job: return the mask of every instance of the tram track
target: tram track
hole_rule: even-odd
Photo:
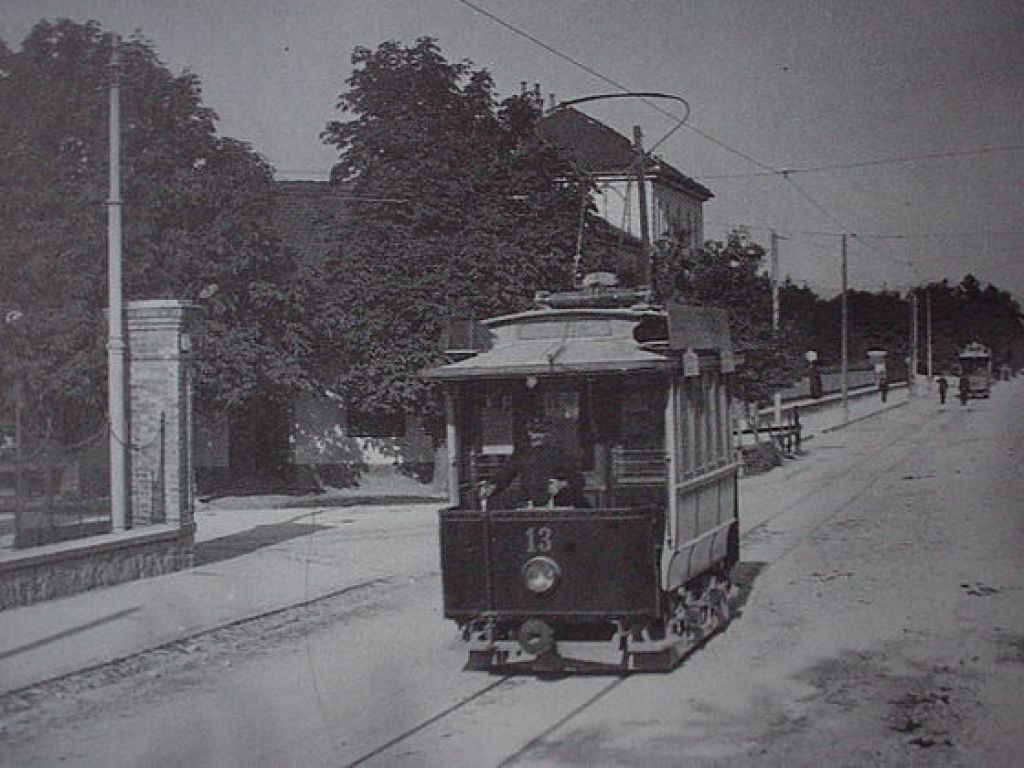
[[[517,675],[505,675],[465,696],[455,703],[397,735],[351,762],[345,764],[345,768],[361,766],[408,741],[418,734],[465,709],[483,696],[502,688]],[[606,682],[599,689],[497,764],[498,768],[509,768],[552,735],[630,680],[631,675],[622,675]],[[902,445],[902,452],[895,461],[886,458],[889,451],[873,452],[845,467],[842,474],[846,475],[874,467],[886,466],[891,469],[901,466],[921,447],[931,439],[930,430],[938,423],[933,419],[929,419],[915,426],[897,442],[890,444],[890,450]],[[873,487],[875,472],[871,472],[872,478],[858,484],[852,495],[848,494],[829,514],[810,527],[801,530],[801,534],[772,561],[776,562],[789,556],[812,535],[832,522]],[[741,542],[821,492],[821,483],[772,515],[759,522],[741,535]]]
[[[355,760],[344,764],[343,768],[353,768],[362,765],[414,736],[429,727],[464,708],[481,697],[507,683],[514,676],[506,675],[462,698],[452,705],[399,734],[377,747],[365,753]]]
[[[822,483],[817,483],[815,486],[781,509],[747,529],[741,529],[741,543],[779,518],[804,504],[808,500],[822,492]],[[896,464],[888,465],[894,467],[899,466],[913,454],[914,449],[920,448],[927,442],[927,438],[913,439],[936,423],[930,419],[914,427],[909,435],[904,435],[900,442],[912,441],[912,445],[905,451]],[[872,481],[862,485],[855,494],[825,518],[817,522],[809,531],[813,533],[832,520],[870,489]],[[884,452],[874,452],[866,455],[863,460],[847,466],[840,474],[844,476],[863,470],[873,464],[883,463],[884,459]],[[889,447],[896,447],[896,442]],[[788,548],[784,554],[789,554]]]
[[[781,550],[772,562],[788,557],[815,532],[830,524],[869,490],[875,482],[874,476],[881,467],[895,468],[901,466],[932,438],[932,430],[948,422],[953,414],[948,412],[938,419],[932,418],[910,428],[889,444],[889,450],[877,451],[856,459],[843,467],[843,475],[865,472],[872,476],[860,482],[823,517],[801,531],[794,541]],[[330,601],[394,586],[392,579],[382,577],[309,599],[298,605],[271,611],[193,636],[190,643],[171,643],[163,650],[188,656],[197,640],[216,641],[224,631],[242,631],[268,619],[295,626],[290,622]],[[487,682],[462,696],[454,702],[365,752],[345,766],[360,766],[373,762],[427,730],[465,711],[489,694],[502,692],[517,675],[506,675]],[[625,686],[630,676],[617,676],[584,693],[586,698],[542,729],[497,765],[511,766],[594,706],[598,702]],[[141,657],[162,649],[151,649],[135,657],[110,663],[103,669],[74,675],[88,687],[98,684],[109,673],[118,678],[125,674],[132,674],[147,666]],[[822,492],[827,483],[817,482],[812,488],[744,532],[740,541],[747,541],[751,536]],[[21,709],[43,691],[37,689],[31,692],[25,689],[14,691],[4,697],[14,709]],[[52,690],[62,688],[74,681],[63,678]],[[899,445],[901,450],[892,455]]]

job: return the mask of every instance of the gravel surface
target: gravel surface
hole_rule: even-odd
[[[223,629],[0,699],[0,763],[7,765],[111,765],[641,766],[1017,766],[1024,763],[1024,564],[1023,379],[998,386],[990,400],[944,407],[924,399],[810,441],[803,456],[740,483],[744,535],[734,622],[670,674],[511,680],[460,671],[466,649],[440,613],[439,575],[422,566],[437,549],[436,531],[381,529],[359,541],[361,556],[392,569],[343,594]]]

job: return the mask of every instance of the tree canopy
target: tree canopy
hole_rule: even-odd
[[[957,353],[970,342],[979,341],[992,349],[994,363],[1019,367],[1024,360],[1024,331],[1020,306],[1008,292],[991,285],[983,287],[975,276],[968,274],[955,286],[945,280],[914,288],[918,303],[918,375],[927,373],[927,341],[929,304],[931,317],[933,372],[948,371],[956,361]],[[877,293],[851,289],[847,294],[848,314],[848,358],[852,367],[866,364],[868,350],[881,349],[888,352],[887,361],[891,375],[897,378],[905,377],[910,350],[911,322],[910,295],[886,290]],[[819,352],[821,365],[838,365],[840,361],[841,295],[824,300],[808,289],[789,284],[782,287],[781,314],[791,319],[797,332],[796,345]]]
[[[105,410],[105,334],[108,161],[108,108],[112,38],[96,22],[39,21],[16,51],[0,48],[0,266],[6,279],[0,284],[0,303],[19,320],[4,324],[0,366],[7,381],[18,380],[32,397],[21,405],[33,423],[52,422],[54,430],[70,435],[95,425]],[[279,252],[268,223],[272,186],[271,168],[244,143],[216,134],[216,113],[203,104],[200,80],[188,70],[175,76],[159,61],[151,43],[137,36],[120,44],[123,225],[125,299],[207,297],[205,342],[201,351],[200,386],[207,396],[223,403],[239,402],[264,385],[298,386],[302,376],[295,362],[305,342],[289,321],[289,265]]]
[[[422,367],[438,361],[439,343],[447,322],[454,317],[480,317],[524,308],[537,290],[570,286],[579,192],[559,182],[560,167],[556,157],[533,138],[533,127],[541,111],[529,98],[516,97],[497,104],[490,74],[466,61],[449,63],[431,38],[421,38],[409,47],[390,41],[373,50],[358,47],[352,55],[354,70],[337,105],[348,119],[329,122],[322,139],[338,149],[339,159],[332,171],[332,182],[354,198],[354,213],[339,224],[337,250],[320,269],[324,281],[315,301],[319,311],[314,321],[324,383],[370,411],[420,410],[428,403],[427,386],[416,374]]]
[[[741,399],[753,403],[766,401],[775,392],[791,384],[802,372],[801,351],[795,341],[796,335],[791,318],[785,318],[777,330],[772,327],[771,283],[763,268],[764,248],[741,233],[733,231],[722,241],[709,241],[688,261],[677,261],[672,273],[662,277],[672,287],[664,289],[684,301],[727,308],[730,315],[734,346],[743,352],[745,361],[733,378],[734,393]]]

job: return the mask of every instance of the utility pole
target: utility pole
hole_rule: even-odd
[[[773,336],[777,342],[780,322],[779,291],[779,257],[778,236],[776,232],[771,231],[771,276],[772,324]],[[777,391],[773,395],[774,417],[775,426],[782,425],[781,392]]]
[[[841,299],[841,399],[843,419],[844,423],[849,420],[848,385],[848,312],[847,289],[847,234],[842,234],[841,239],[841,288],[842,292]]]
[[[109,100],[109,198],[107,202],[108,218],[108,400],[110,427],[109,445],[110,461],[110,494],[112,531],[123,530],[128,527],[127,456],[129,438],[125,399],[125,344],[123,336],[122,279],[122,202],[120,184],[120,65],[118,52],[119,38],[115,35],[112,39],[111,72]]]
[[[908,378],[909,391],[911,395],[917,395],[917,384],[916,380],[918,365],[918,298],[916,288],[911,288],[911,313],[910,356]]]
[[[933,359],[932,336],[932,320],[931,311],[930,290],[926,288],[925,297],[926,295],[926,345],[927,343],[926,358],[928,389],[930,393],[933,386]]]
[[[654,256],[650,238],[647,208],[645,169],[646,164],[643,146],[643,138],[641,126],[633,126],[634,147],[637,154],[636,167],[636,180],[638,191],[638,211],[640,222],[640,230],[643,252],[642,277],[652,294],[655,292],[655,284]]]

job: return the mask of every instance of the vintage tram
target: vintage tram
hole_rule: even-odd
[[[962,376],[966,378],[966,389],[962,388],[963,396],[970,398],[986,398],[990,396],[992,373],[991,351],[987,346],[979,342],[975,341],[966,345],[958,354],[958,362]]]
[[[708,308],[652,305],[641,290],[599,289],[539,296],[535,309],[482,321],[470,347],[451,351],[451,362],[423,373],[443,383],[447,418],[450,506],[439,512],[444,615],[458,623],[468,644],[468,669],[508,670],[523,667],[539,672],[667,670],[729,619],[730,570],[739,557],[737,478],[726,381],[735,364],[725,312]],[[527,432],[539,419],[548,433],[548,449],[567,461],[551,463],[547,498],[528,493],[529,477],[512,477],[520,455],[529,451]],[[575,474],[576,494],[561,492],[575,483],[564,471]],[[489,496],[483,491],[503,484],[504,490]]]

